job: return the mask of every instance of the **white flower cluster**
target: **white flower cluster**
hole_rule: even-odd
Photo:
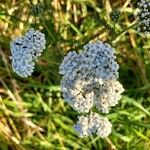
[[[72,76],[66,75],[65,75],[62,80],[61,84],[61,88],[66,102],[67,101],[76,111],[80,112],[84,112],[88,113],[91,108],[93,107],[95,95],[94,90],[93,92],[92,87],[99,86],[103,84],[102,79],[96,78],[84,79],[86,78],[78,79],[73,79]]]
[[[104,113],[109,113],[109,111],[110,107],[115,106],[121,98],[121,93],[124,91],[123,87],[118,81],[114,80],[109,80],[105,82],[103,82],[105,83],[101,85],[103,86],[100,86],[99,90],[95,91],[96,98],[95,99],[95,104],[98,110],[103,112]]]
[[[79,112],[85,112],[87,113],[92,108],[95,103],[97,107],[104,112],[108,112],[108,110],[111,106],[115,106],[120,98],[120,94],[122,93],[123,89],[120,83],[116,80],[118,77],[118,71],[119,67],[115,60],[114,51],[114,50],[110,45],[102,43],[103,42],[95,42],[97,43],[88,44],[84,46],[84,51],[78,54],[75,52],[69,52],[67,56],[64,59],[60,67],[60,73],[64,75],[61,82],[61,88],[65,99],[73,108]]]
[[[142,32],[146,34],[150,34],[150,1],[148,0],[140,0],[140,2],[138,2],[138,6],[140,10],[138,14],[139,22],[138,31],[141,32]]]
[[[72,75],[73,78],[84,78],[84,77],[88,79],[88,78],[95,77],[100,78],[106,80],[113,79],[117,79],[118,77],[118,71],[119,67],[115,60],[115,58],[116,58],[114,54],[115,50],[108,44],[104,44],[104,43],[100,41],[95,43],[85,45],[84,47],[84,51],[79,54],[78,54],[75,52],[69,52],[67,56],[64,59],[60,67],[60,74],[65,75]]]
[[[63,76],[61,83],[61,89],[63,93],[64,98],[72,107],[74,109],[80,113],[88,113],[93,106],[96,106],[96,108],[104,113],[108,113],[111,107],[116,105],[120,99],[121,98],[121,94],[124,90],[121,84],[117,81],[118,77],[118,73],[119,65],[117,64],[115,54],[114,56],[115,50],[108,44],[104,44],[104,43],[100,41],[94,43],[88,44],[84,46],[84,51],[83,51],[78,54],[75,52],[69,52],[67,56],[64,59],[60,67],[60,72]],[[86,132],[85,130],[85,134],[89,132],[89,130]]]
[[[83,115],[78,117],[78,122],[74,125],[74,129],[79,133],[80,137],[83,137],[93,135],[91,134],[96,133],[96,135],[101,137],[104,138],[108,136],[111,132],[111,129],[112,125],[107,118],[99,115],[100,114],[94,113],[92,113],[86,116]]]
[[[35,63],[35,61],[37,61],[39,56],[40,56],[42,52],[45,47],[46,40],[45,39],[45,35],[40,32],[33,29],[30,29],[24,36],[20,37],[17,38],[12,41],[11,41],[10,45],[12,62],[12,67],[15,72],[22,77],[27,77],[31,75],[34,69]]]

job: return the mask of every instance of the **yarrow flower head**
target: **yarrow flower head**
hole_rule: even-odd
[[[64,59],[60,67],[60,73],[65,76],[63,76],[61,83],[61,87],[65,101],[67,101],[76,111],[81,112],[89,112],[89,111],[94,105],[98,105],[97,108],[102,111],[106,113],[108,113],[109,108],[116,105],[121,96],[119,95],[121,94],[123,90],[118,88],[122,87],[121,86],[118,81],[117,82],[109,81],[112,80],[117,80],[118,77],[118,71],[119,67],[116,61],[115,60],[114,50],[109,44],[105,44],[102,42],[98,42],[94,43],[88,44],[84,46],[84,51],[83,51],[78,54],[75,52],[69,52],[67,56]],[[118,85],[118,87],[114,86]],[[108,86],[112,86],[112,88],[110,87]]]
[[[113,106],[115,106],[121,98],[121,93],[124,92],[124,88],[123,87],[119,82],[120,81],[112,80],[108,80],[106,81],[101,85],[103,86],[100,86],[99,90],[95,91],[95,104],[98,110],[103,112],[104,113],[109,113],[109,109]]]
[[[93,86],[100,85],[102,85],[102,79],[96,78],[92,78],[88,80],[84,78],[80,79],[73,79],[72,76],[66,75],[63,78],[61,83],[61,87],[65,101],[67,101],[76,111],[80,112],[84,112],[88,113],[91,108],[93,107],[94,103],[95,94],[93,90],[92,91]]]
[[[40,56],[42,52],[45,47],[45,43],[46,43],[44,34],[43,34],[40,32],[33,29],[31,29],[27,31],[27,32],[24,36],[20,37],[18,37],[12,41],[11,41],[10,45],[12,62],[12,67],[14,71],[15,72],[22,77],[26,77],[30,76],[33,72],[35,65],[35,61],[37,61],[39,56]]]
[[[106,117],[99,116],[97,113],[93,113],[91,108],[96,105],[97,110],[104,113],[108,113],[110,108],[116,105],[120,99],[121,95],[124,90],[121,84],[117,81],[118,77],[118,72],[119,66],[116,61],[115,51],[109,44],[105,44],[99,40],[99,42],[91,43],[84,46],[82,51],[78,54],[75,52],[69,52],[65,58],[60,66],[60,72],[63,76],[61,83],[61,88],[65,101],[69,103],[72,107],[74,109],[80,113],[88,113],[91,111],[89,115],[83,116],[84,115],[77,117],[79,118],[78,122],[74,126],[75,130],[78,132],[81,137],[88,136],[94,133],[103,138],[107,137],[111,133],[111,129],[112,125],[111,124]]]
[[[114,56],[115,50],[108,44],[104,44],[103,42],[99,41],[99,42],[88,44],[83,47],[84,49],[84,51],[83,51],[78,54],[75,52],[69,52],[67,56],[64,59],[60,67],[60,74],[64,75],[72,73],[75,77],[79,77],[83,76],[87,78],[93,77],[93,76],[104,79],[104,80],[111,79],[117,79],[118,77],[118,71],[119,67],[115,60],[116,59],[115,54]]]
[[[74,125],[74,129],[78,132],[80,137],[90,136],[91,135],[96,133],[96,135],[101,137],[104,138],[108,137],[108,136],[111,132],[112,125],[107,118],[99,115],[100,114],[95,113],[91,113],[91,114],[85,116],[83,115],[78,117],[78,122]]]
[[[148,0],[140,0],[138,3],[138,7],[140,11],[139,10],[138,16],[139,20],[138,27],[138,31],[143,33],[146,34],[150,34],[150,1]]]

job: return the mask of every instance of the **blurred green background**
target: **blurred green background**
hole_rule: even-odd
[[[74,150],[110,150],[114,149],[125,150],[150,150],[150,37],[137,33],[136,29],[137,17],[137,4],[138,0],[120,0],[116,1],[112,0],[0,0],[0,150]],[[100,40],[111,44],[116,50],[117,61],[121,67],[119,71],[120,75],[119,81],[123,84],[125,91],[122,98],[117,106],[111,110],[107,116],[113,125],[112,134],[106,139],[101,139],[95,135],[85,138],[79,138],[71,126],[77,121],[78,113],[71,108],[68,104],[64,102],[60,88],[61,77],[59,74],[59,66],[65,55],[70,51],[77,51],[82,50],[83,45],[91,41],[96,41]],[[24,34],[28,29],[33,27],[46,35],[46,47],[36,66],[35,70],[32,76],[27,78],[22,78],[13,72],[11,67],[10,50],[10,41],[16,37]]]

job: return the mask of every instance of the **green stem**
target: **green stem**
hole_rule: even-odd
[[[115,42],[118,37],[125,33],[130,29],[137,25],[137,23],[135,23],[131,25],[124,30],[119,33],[112,39],[111,43]]]

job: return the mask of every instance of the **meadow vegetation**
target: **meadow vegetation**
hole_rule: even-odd
[[[138,10],[137,7],[138,0],[120,0],[116,1],[112,0],[11,0],[13,1],[4,0],[0,2],[0,149],[3,150],[58,150],[94,150],[111,150],[115,149],[122,150],[150,150],[150,36],[138,32],[137,27],[138,20],[137,15]],[[119,79],[125,90],[119,104],[111,109],[109,114],[106,115],[112,123],[112,132],[109,137],[103,139],[95,135],[84,138],[80,138],[72,127],[76,123],[78,112],[74,111],[64,100],[60,88],[60,82],[62,77],[59,73],[59,67],[65,55],[70,51],[74,51],[79,52],[83,46],[91,41],[96,41],[98,40],[109,43],[116,51],[117,61],[120,67],[119,72]],[[40,57],[32,76],[25,78],[18,76],[12,69],[11,62],[10,43],[15,37],[23,35],[29,28],[33,28],[45,34],[46,42],[46,48]]]

